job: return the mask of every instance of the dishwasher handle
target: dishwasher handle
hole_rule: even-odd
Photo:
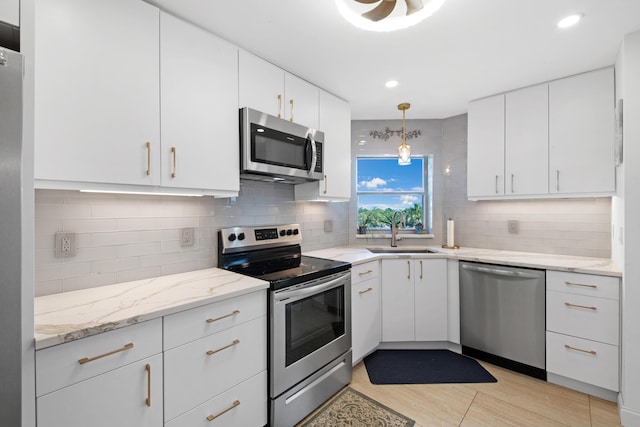
[[[472,265],[468,264],[463,264],[461,269],[477,272],[502,276],[520,278],[531,279],[535,279],[539,277],[539,275],[535,273],[531,273],[519,271],[514,271],[497,268],[493,268],[477,266]]]

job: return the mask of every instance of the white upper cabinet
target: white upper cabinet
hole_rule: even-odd
[[[480,197],[500,196],[505,194],[505,179],[504,172],[505,150],[505,95],[498,95],[471,102],[469,106],[468,121],[468,162],[467,189],[469,198]]]
[[[348,103],[324,91],[320,91],[319,129],[324,133],[323,156],[323,169],[324,179],[318,182],[312,182],[295,185],[295,194],[296,200],[319,200],[348,201],[351,194],[351,146],[350,142],[351,136],[351,111]]]
[[[19,26],[19,18],[20,0],[2,0],[0,3],[0,21],[8,23],[15,26]]]
[[[614,68],[607,68],[551,82],[549,88],[549,192],[553,194],[600,193],[610,193],[615,191],[614,130]]]
[[[235,195],[239,190],[239,122],[237,85],[238,81],[237,48],[205,31],[179,19],[161,12],[160,51],[161,100],[162,176],[162,187],[202,188],[223,195],[227,192]]]
[[[247,107],[306,126],[317,129],[318,125],[319,95],[320,90],[315,86],[246,51],[239,50],[239,102],[240,108]]]
[[[505,97],[505,159],[506,195],[531,195],[546,194],[548,189],[547,179],[548,173],[548,84],[543,84],[507,93]]]
[[[35,180],[73,181],[77,182],[155,185],[160,185],[159,161],[160,157],[159,88],[159,10],[144,2],[133,0],[46,0],[35,3],[35,61],[37,65],[35,76]]]

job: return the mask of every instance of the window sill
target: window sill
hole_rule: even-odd
[[[432,239],[436,236],[432,234],[421,233],[419,234],[398,234],[399,240],[404,239]],[[356,239],[377,238],[382,238],[391,239],[391,233],[368,233],[366,234],[356,234]]]

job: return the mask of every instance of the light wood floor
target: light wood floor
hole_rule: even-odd
[[[351,387],[416,421],[415,427],[442,426],[578,426],[620,426],[620,421],[615,403],[604,400],[513,372],[484,362],[480,362],[498,381],[498,383],[419,385],[374,385],[370,383],[364,364],[360,363],[354,367]]]

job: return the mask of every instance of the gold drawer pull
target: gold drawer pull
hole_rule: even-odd
[[[207,416],[207,420],[210,421],[212,421],[217,418],[229,411],[230,411],[240,405],[240,401],[236,399],[230,407],[215,415],[211,415]]]
[[[90,358],[85,357],[77,361],[81,364],[85,364],[102,358],[108,356],[127,350],[128,350],[134,347],[134,343],[128,343],[123,347],[119,349],[115,350]]]
[[[367,270],[369,271],[361,272],[357,273],[360,275],[358,276],[363,276],[369,274],[373,272],[372,270]]]
[[[220,348],[216,350],[210,350],[205,353],[210,356],[224,350],[229,348],[240,343],[240,340],[237,339],[232,342],[232,343]]]
[[[360,296],[361,295],[364,294],[373,290],[373,288],[369,287],[368,289],[361,291],[359,291]]]
[[[570,345],[565,344],[564,346],[566,349],[573,350],[586,353],[593,355],[597,355],[596,351],[590,350],[586,350],[570,346]]]
[[[145,401],[146,405],[151,408],[151,368],[150,364],[146,364],[145,369],[147,373],[148,378],[147,389],[147,397]]]
[[[597,307],[593,306],[588,306],[573,304],[568,302],[564,302],[565,306],[570,307],[580,308],[592,310],[597,310]]]
[[[239,310],[235,310],[231,313],[217,318],[210,318],[205,321],[208,323],[212,323],[226,318],[234,316],[240,313],[240,311]]]
[[[592,288],[597,288],[597,285],[589,284],[584,284],[567,281],[564,281],[565,285],[570,286],[576,286]]]
[[[147,166],[146,175],[149,176],[151,172],[150,165],[151,167],[151,144],[150,142],[146,142],[147,158]]]
[[[176,147],[171,147],[172,159],[173,157],[173,163],[171,177],[174,178],[176,177],[177,173],[177,168],[176,170],[177,162],[177,151]]]

